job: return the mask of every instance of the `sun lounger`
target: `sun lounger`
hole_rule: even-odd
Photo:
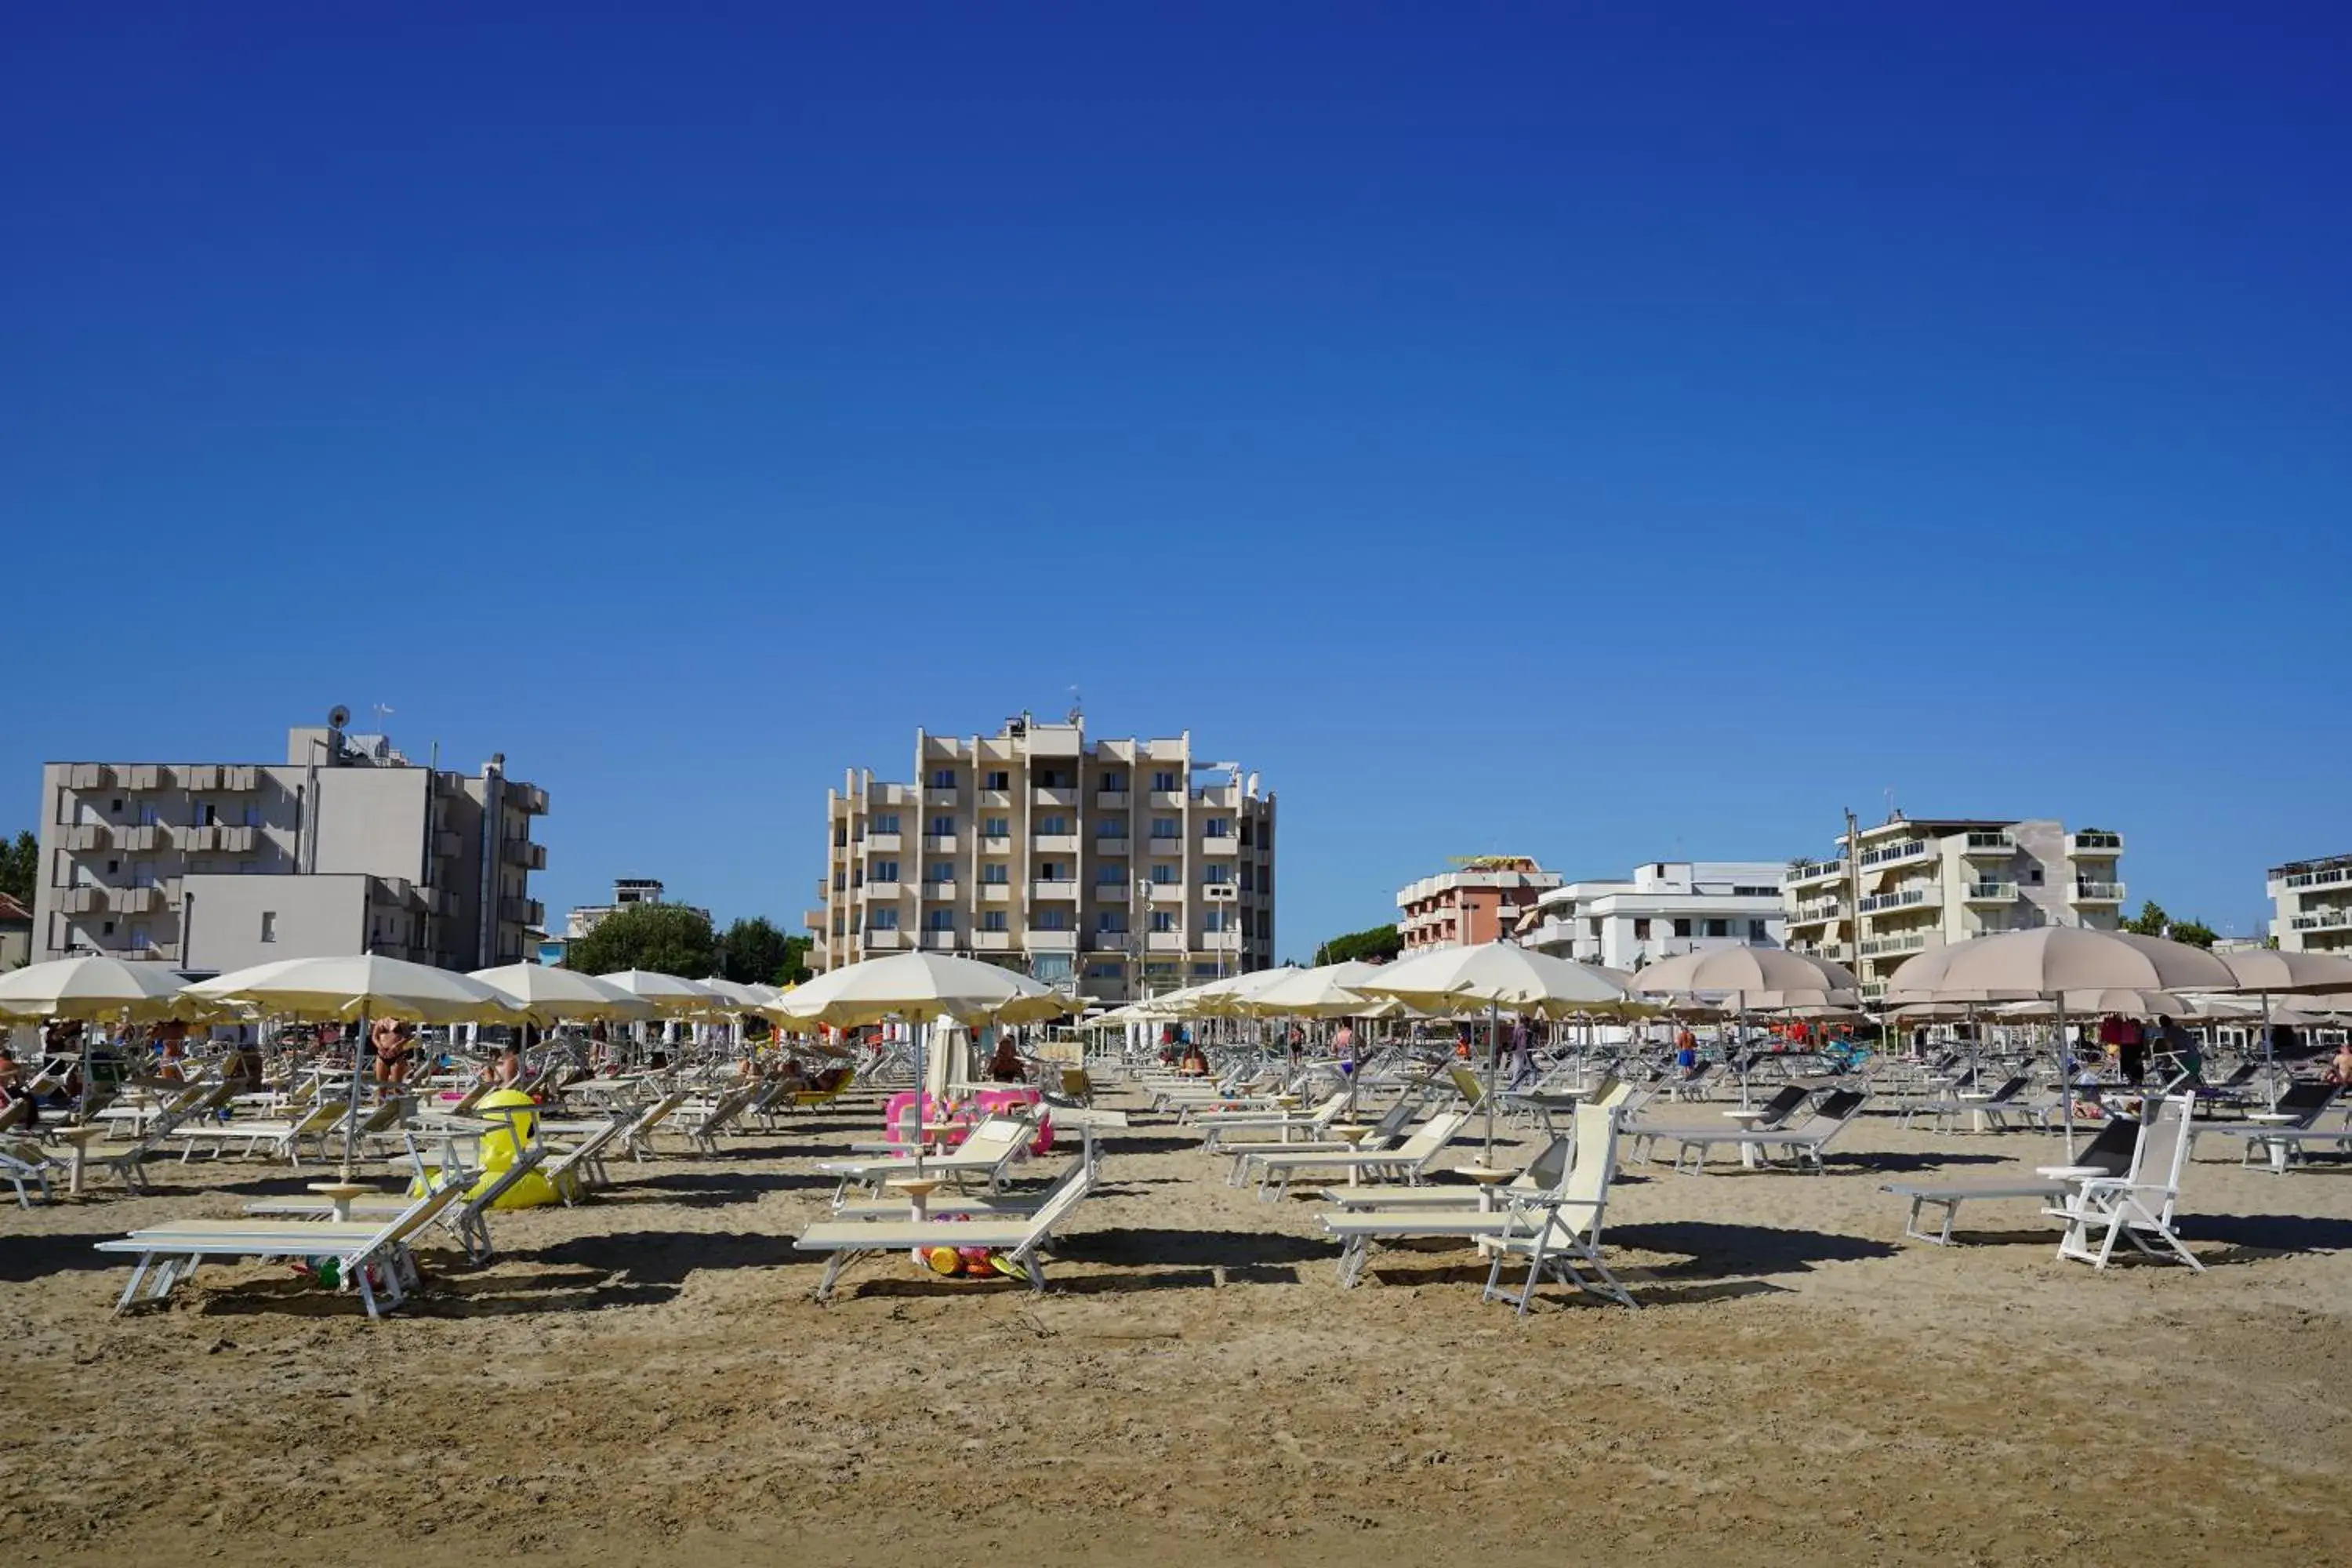
[[[1979,1116],[1996,1128],[2007,1129],[2011,1116],[2039,1121],[2041,1112],[2023,1098],[2031,1081],[2023,1075],[2013,1075],[2006,1079],[1988,1096],[1980,1098],[1961,1098],[1957,1092],[1949,1097],[1916,1102],[1904,1108],[1903,1125],[1907,1128],[1919,1115],[1932,1116],[1937,1131],[1945,1131],[1952,1121]]]
[[[1231,1156],[1234,1162],[1228,1175],[1228,1185],[1244,1186],[1259,1177],[1263,1163],[1269,1158],[1311,1152],[1347,1152],[1354,1149],[1370,1150],[1392,1147],[1402,1136],[1417,1108],[1414,1100],[1407,1097],[1391,1105],[1366,1136],[1355,1145],[1336,1139],[1303,1141],[1290,1143],[1247,1143],[1219,1148],[1218,1152]]]
[[[1963,1202],[2034,1199],[2047,1204],[2065,1194],[2068,1184],[2055,1177],[2039,1175],[2011,1179],[1971,1182],[1934,1181],[1883,1184],[1880,1190],[1912,1200],[1904,1233],[1909,1238],[1943,1246],[1955,1245],[1953,1233],[1958,1207]],[[2073,1167],[2093,1173],[2121,1175],[2128,1171],[2141,1126],[2133,1117],[2111,1116],[2090,1143],[2078,1152]],[[1932,1207],[1941,1213],[1938,1233],[1926,1233],[1921,1227],[1922,1211]]]
[[[1639,1305],[1606,1265],[1601,1254],[1602,1227],[1609,1186],[1615,1177],[1617,1118],[1612,1112],[1595,1107],[1579,1109],[1576,1162],[1560,1194],[1517,1203],[1513,1206],[1533,1223],[1517,1226],[1489,1244],[1494,1256],[1481,1299],[1511,1301],[1517,1315],[1526,1316],[1538,1286],[1547,1275],[1582,1292],[1631,1308]],[[1520,1256],[1528,1258],[1528,1274],[1516,1294],[1502,1287],[1503,1269]]]
[[[51,1202],[50,1173],[63,1170],[56,1161],[37,1144],[26,1140],[0,1144],[0,1178],[12,1184],[20,1207],[30,1208],[33,1205],[27,1188],[28,1182],[37,1188],[43,1205]]]
[[[1324,1189],[1319,1196],[1347,1211],[1409,1209],[1417,1210],[1476,1209],[1481,1204],[1481,1188],[1467,1184],[1388,1184],[1336,1185]],[[1556,1188],[1567,1173],[1574,1144],[1573,1135],[1555,1135],[1531,1163],[1497,1190],[1507,1197],[1530,1197]]]
[[[1217,1152],[1225,1135],[1244,1131],[1257,1134],[1262,1141],[1289,1142],[1294,1132],[1304,1134],[1307,1140],[1318,1139],[1347,1106],[1349,1096],[1345,1089],[1335,1092],[1310,1109],[1295,1111],[1213,1111],[1202,1115],[1196,1123],[1202,1131],[1202,1152]]]
[[[499,1201],[542,1164],[551,1152],[546,1144],[534,1142],[478,1193],[472,1192],[437,1215],[437,1222],[447,1228],[475,1265],[486,1264],[493,1254],[486,1215]],[[324,1221],[334,1216],[333,1201],[325,1198],[260,1200],[247,1205],[246,1214]],[[351,1222],[381,1221],[403,1214],[415,1200],[414,1196],[388,1196],[383,1198],[353,1200],[346,1212]],[[478,1178],[471,1172],[456,1176],[457,1184],[471,1189]]]
[[[1745,1125],[1736,1125],[1733,1118],[1724,1115],[1709,1121],[1671,1122],[1635,1121],[1622,1129],[1633,1157],[1654,1159],[1659,1142],[1673,1142],[1675,1146],[1675,1166],[1680,1170],[1685,1153],[1697,1147],[1699,1163],[1703,1165],[1705,1148],[1715,1142],[1740,1142],[1754,1134],[1773,1129],[1787,1120],[1808,1097],[1809,1091],[1800,1085],[1790,1084],[1779,1089],[1771,1098],[1737,1119]]]
[[[2285,1174],[2292,1159],[2315,1143],[2352,1149],[2352,1124],[2323,1131],[2316,1124],[2338,1096],[2338,1086],[2318,1082],[2292,1084],[2268,1111],[2252,1113],[2247,1121],[2227,1126],[2197,1128],[2198,1137],[2235,1139],[2242,1142],[2242,1164],[2252,1165],[2260,1158],[2273,1173]]]
[[[403,1213],[383,1223],[320,1224],[266,1220],[196,1221],[135,1231],[121,1239],[96,1243],[99,1251],[133,1255],[138,1260],[115,1310],[117,1316],[134,1304],[162,1302],[177,1284],[206,1260],[295,1257],[331,1259],[338,1266],[343,1289],[356,1289],[371,1319],[398,1307],[419,1280],[410,1246],[413,1238],[463,1194],[453,1178],[412,1203]]]
[[[2142,1129],[2128,1174],[2071,1179],[2067,1195],[2043,1212],[2065,1224],[2058,1256],[2106,1268],[2118,1240],[2127,1241],[2138,1253],[2155,1259],[2176,1258],[2201,1274],[2204,1268],[2176,1234],[2174,1217],[2183,1173],[2195,1134],[2193,1092],[2167,1098],[2154,1119]]]
[[[741,1117],[756,1096],[753,1089],[739,1089],[723,1093],[698,1115],[689,1120],[681,1129],[690,1143],[706,1155],[715,1156],[719,1153],[718,1137]]]
[[[1033,1289],[1042,1291],[1045,1282],[1036,1256],[1091,1188],[1093,1175],[1086,1162],[1079,1162],[1074,1174],[1032,1215],[978,1216],[972,1218],[880,1221],[834,1219],[814,1223],[794,1242],[795,1249],[831,1253],[824,1272],[814,1293],[817,1300],[827,1300],[841,1273],[856,1258],[873,1253],[904,1252],[934,1247],[983,1247],[1002,1253],[1023,1270]]]
[[[936,1193],[925,1198],[926,1216],[934,1219],[950,1215],[1025,1218],[1034,1215],[1065,1186],[1087,1174],[1085,1156],[1074,1160],[1043,1189],[1023,1194],[983,1194]],[[911,1206],[909,1198],[899,1196],[850,1200],[833,1212],[835,1218],[870,1222],[909,1219]]]
[[[1428,1165],[1470,1119],[1467,1110],[1450,1110],[1435,1114],[1396,1146],[1387,1149],[1287,1154],[1276,1148],[1260,1156],[1260,1198],[1276,1202],[1286,1194],[1290,1184],[1302,1174],[1357,1173],[1361,1174],[1391,1173],[1402,1177],[1407,1184],[1416,1184]]]
[[[236,1143],[242,1157],[288,1158],[299,1171],[302,1142],[320,1142],[331,1132],[338,1132],[349,1110],[341,1102],[320,1101],[293,1121],[264,1118],[232,1119],[226,1121],[200,1121],[172,1129],[165,1136],[181,1145],[183,1164],[202,1148],[215,1159]]]
[[[1024,1117],[990,1116],[975,1128],[961,1144],[941,1154],[923,1156],[919,1163],[923,1174],[954,1181],[960,1185],[973,1176],[984,1177],[989,1191],[999,1189],[1010,1166],[1025,1154],[1032,1135],[1030,1123]],[[913,1174],[918,1163],[910,1153],[895,1157],[818,1162],[817,1171],[840,1178],[833,1204],[837,1208],[846,1201],[852,1185],[866,1185],[877,1191],[889,1177]]]
[[[1707,1135],[1696,1143],[1703,1162],[1704,1148],[1717,1142],[1727,1142],[1746,1152],[1751,1150],[1768,1166],[1776,1152],[1784,1155],[1790,1164],[1816,1174],[1824,1173],[1826,1148],[1853,1121],[1868,1098],[1858,1090],[1836,1089],[1823,1096],[1804,1122],[1772,1131],[1752,1132],[1738,1131]]]

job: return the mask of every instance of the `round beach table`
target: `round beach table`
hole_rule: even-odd
[[[1511,1180],[1515,1173],[1511,1170],[1480,1165],[1458,1167],[1459,1173],[1478,1185],[1478,1206],[1481,1213],[1492,1213],[1496,1205],[1498,1186]]]
[[[68,1191],[72,1196],[82,1194],[88,1144],[108,1136],[110,1130],[102,1124],[93,1124],[59,1130],[53,1135],[72,1144],[73,1152],[70,1164]]]
[[[1768,1112],[1762,1108],[1750,1108],[1726,1109],[1721,1113],[1724,1117],[1740,1121],[1743,1131],[1751,1132],[1757,1131],[1757,1124]],[[1761,1150],[1759,1144],[1752,1142],[1742,1142],[1739,1146],[1742,1167],[1752,1170],[1761,1168]]]
[[[329,1198],[334,1221],[338,1223],[348,1223],[352,1216],[352,1205],[355,1199],[371,1194],[374,1189],[369,1185],[336,1181],[324,1181],[306,1184],[306,1191]]]

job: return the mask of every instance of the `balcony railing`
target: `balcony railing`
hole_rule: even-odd
[[[67,828],[64,833],[64,847],[69,851],[85,852],[106,848],[112,841],[112,829],[105,824],[80,824]]]
[[[2327,910],[2294,917],[2290,920],[2290,929],[2296,931],[2313,931],[2336,929],[2352,925],[2352,908]]]
[[[1791,924],[1811,924],[1833,920],[1840,916],[1843,907],[1838,900],[1826,900],[1799,905],[1791,917]]]
[[[1150,854],[1160,856],[1180,856],[1184,853],[1185,846],[1182,837],[1153,837],[1149,841]]]
[[[1130,853],[1131,841],[1124,837],[1097,838],[1095,842],[1096,854],[1100,857],[1125,857]]]
[[[1032,883],[1032,897],[1039,900],[1073,900],[1077,897],[1078,884],[1074,880],[1038,880]]]
[[[1032,852],[1035,854],[1076,854],[1079,847],[1079,838],[1074,834],[1044,834],[1033,835]]]
[[[2126,897],[2126,885],[2120,882],[2091,881],[2085,880],[2075,883],[2073,897],[2074,901],[2080,903],[2121,903]]]
[[[1229,834],[1221,836],[1213,835],[1203,836],[1199,846],[1203,853],[1217,855],[1238,855],[1241,847],[1237,837]]]
[[[1122,812],[1129,809],[1131,796],[1127,791],[1105,791],[1097,792],[1095,805],[1099,811]]]
[[[2116,833],[2094,830],[2073,833],[2066,837],[2069,855],[2080,857],[2106,858],[2119,855],[2124,847],[2123,837]]]
[[[2005,856],[2014,853],[2018,846],[2013,835],[2005,831],[1978,831],[1966,834],[1963,848],[1966,854],[1972,857],[1984,856]]]
[[[1964,891],[1966,900],[1972,903],[2004,903],[2012,901],[2019,896],[2020,889],[2018,883],[2008,881],[1982,881],[1968,885]]]
[[[1848,868],[1843,860],[1801,862],[1791,867],[1787,875],[1787,883],[1793,884],[1813,881],[1843,874]]]
[[[1003,931],[982,930],[973,931],[971,935],[971,946],[976,951],[1007,951],[1011,945],[1010,931]]]
[[[920,933],[920,945],[925,951],[951,951],[957,944],[957,933],[951,929],[925,929]]]
[[[1865,914],[1924,906],[1940,900],[1940,889],[1928,888],[1908,888],[1861,899],[1857,906],[1858,912]]]
[[[1863,851],[1858,863],[1864,868],[1926,858],[1930,846],[1924,840],[1912,838]]]
[[[2352,866],[2341,866],[2292,874],[2283,879],[2283,887],[2293,889],[2330,887],[2352,883]]]
[[[1080,792],[1075,788],[1036,786],[1031,792],[1032,805],[1043,807],[1076,807],[1080,800]]]
[[[863,841],[864,849],[868,854],[879,852],[896,853],[901,850],[902,836],[899,832],[870,832]]]
[[[933,834],[925,836],[922,839],[922,848],[927,854],[944,855],[956,853],[959,839],[952,834],[942,835]]]
[[[530,870],[543,870],[547,865],[545,847],[526,839],[509,838],[503,841],[502,854],[506,863]]]
[[[1861,945],[1861,953],[1864,958],[1900,955],[1922,951],[1928,945],[1926,933],[1914,932],[1901,935],[1864,940]]]

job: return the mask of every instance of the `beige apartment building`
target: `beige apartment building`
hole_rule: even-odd
[[[530,840],[531,819],[549,809],[544,789],[506,777],[501,756],[471,775],[413,764],[382,736],[347,734],[338,722],[289,730],[286,763],[53,763],[44,768],[34,945],[40,959],[89,952],[160,963],[189,973],[217,973],[273,960],[370,952],[463,971],[522,960],[544,910],[529,894],[529,874],[545,868],[545,848]]]
[[[2281,950],[2352,953],[2352,854],[2291,863],[2270,868],[2267,879],[2268,892],[2275,909],[2269,933]]]
[[[2119,923],[2126,892],[2118,867],[2124,846],[2121,835],[2102,830],[2066,831],[2055,819],[1913,820],[1899,816],[1839,838],[1836,858],[1791,864],[1783,883],[1788,947],[1840,962],[1853,970],[1867,997],[1884,995],[1886,980],[1906,959],[1932,947],[2005,931],[2058,924],[2113,931]]]
[[[1105,1002],[1135,999],[1274,963],[1276,801],[1234,763],[1196,760],[1189,732],[1172,739],[1088,741],[1081,717],[1049,724],[1023,714],[992,736],[952,737],[917,732],[914,783],[880,783],[868,771],[852,771],[827,801],[826,871],[805,921],[815,940],[809,963],[820,970],[910,949],[954,953],[996,963]]]

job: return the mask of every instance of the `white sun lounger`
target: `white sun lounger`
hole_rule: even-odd
[[[1391,1173],[1402,1176],[1407,1184],[1417,1184],[1423,1171],[1470,1119],[1467,1110],[1448,1110],[1433,1116],[1393,1149],[1287,1154],[1270,1150],[1261,1160],[1260,1197],[1265,1201],[1277,1201],[1286,1194],[1291,1183],[1302,1173]]]
[[[971,1176],[983,1176],[991,1192],[1000,1188],[1009,1167],[1024,1154],[1033,1134],[1030,1123],[1024,1117],[992,1116],[982,1121],[960,1146],[940,1155],[925,1155],[919,1163],[923,1173],[962,1183]],[[845,1203],[853,1185],[869,1186],[877,1191],[889,1177],[912,1174],[918,1163],[911,1154],[887,1158],[819,1162],[817,1171],[840,1178],[833,1206]]]
[[[958,1220],[891,1221],[829,1220],[814,1224],[794,1242],[795,1249],[829,1252],[831,1256],[814,1296],[820,1301],[828,1299],[842,1271],[858,1258],[873,1253],[903,1252],[930,1247],[984,1247],[1002,1252],[1021,1267],[1033,1289],[1042,1291],[1045,1282],[1036,1256],[1092,1186],[1092,1171],[1082,1160],[1065,1183],[1035,1213],[1024,1216],[1009,1215]]]
[[[2175,1231],[2175,1212],[2183,1173],[2194,1135],[2194,1094],[2168,1097],[2138,1138],[2130,1173],[2121,1177],[2096,1176],[2072,1181],[2069,1194],[2043,1213],[2065,1223],[2058,1255],[2105,1269],[2118,1240],[2127,1241],[2140,1254],[2156,1259],[2176,1258],[2201,1274],[2203,1268]]]
[[[1900,1182],[1883,1184],[1880,1190],[1912,1200],[1904,1235],[1912,1239],[1944,1246],[1956,1245],[1953,1234],[1959,1205],[1964,1202],[2035,1199],[2046,1204],[2064,1195],[2068,1184],[2056,1176],[2037,1175],[2007,1180]],[[2139,1123],[2131,1118],[2111,1117],[2090,1143],[2078,1152],[2074,1167],[2090,1173],[2124,1174],[2128,1171],[2139,1134]],[[1931,1234],[1922,1228],[1923,1211],[1931,1209],[1940,1212],[1939,1230]]]

